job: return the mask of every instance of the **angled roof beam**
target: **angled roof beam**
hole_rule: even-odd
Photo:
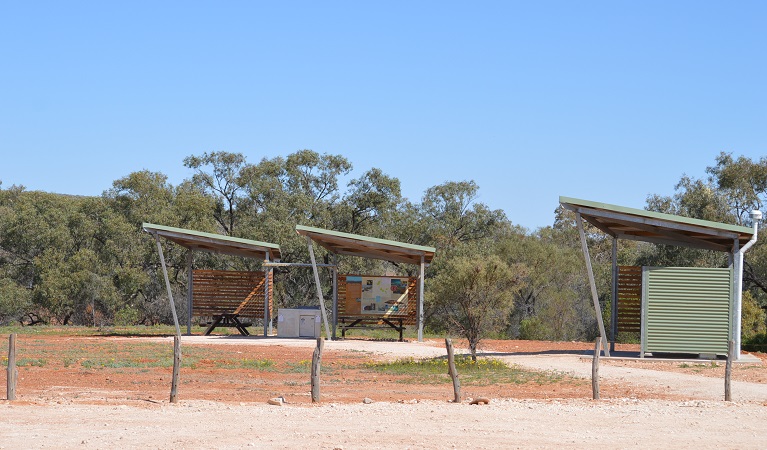
[[[735,239],[740,237],[739,233],[720,229],[716,229],[677,222],[656,219],[628,214],[582,207],[578,207],[577,211],[583,215],[625,222],[629,223],[633,226],[640,224],[689,232],[730,239]]]
[[[711,241],[680,233],[674,231],[669,229],[661,229],[655,226],[635,222],[629,223],[619,220],[615,220],[615,222],[641,231],[645,231],[655,236],[641,236],[645,238],[654,237],[665,240],[671,244],[722,251],[729,251],[730,246],[726,245],[722,245]],[[639,235],[639,233],[634,233],[634,235]]]
[[[616,233],[609,228],[597,220],[591,217],[586,216],[582,216],[582,218],[603,232],[611,236],[612,237],[616,237]]]
[[[616,238],[620,239],[666,245],[672,245],[690,248],[694,248],[729,252],[730,248],[713,243],[704,241],[696,243],[691,243],[668,239],[667,238],[642,235],[623,234],[619,233]]]

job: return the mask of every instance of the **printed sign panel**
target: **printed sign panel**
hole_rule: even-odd
[[[408,278],[394,277],[379,277],[347,276],[347,310],[357,310],[360,314],[390,315],[405,314],[407,310],[408,294]]]

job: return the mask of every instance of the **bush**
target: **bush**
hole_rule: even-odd
[[[746,351],[767,353],[767,333],[763,333],[761,334],[755,335],[743,340],[742,345],[742,349]]]
[[[530,317],[532,318],[525,319],[520,322],[520,339],[527,340],[547,340],[550,334],[547,326],[537,317]]]
[[[140,311],[132,306],[126,306],[116,312],[114,321],[116,326],[129,326],[138,324],[140,317]]]
[[[26,289],[13,281],[8,279],[0,279],[0,325],[6,325],[20,320],[21,317],[31,309],[31,297],[28,289]]]
[[[743,342],[755,336],[767,334],[767,316],[764,311],[758,304],[751,292],[745,291],[742,296],[742,314],[741,312],[742,324],[741,335]]]

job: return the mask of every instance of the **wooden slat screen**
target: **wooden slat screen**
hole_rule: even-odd
[[[368,278],[407,278],[405,277],[380,277],[364,275],[348,275],[338,275],[338,313],[340,316],[347,315],[379,317],[403,317],[403,324],[414,325],[417,323],[418,290],[418,281],[417,277],[408,277],[408,296],[407,307],[403,310],[385,315],[381,314],[366,314],[359,311],[359,304],[357,301],[361,294],[360,292],[351,292],[347,285],[346,276],[360,276]]]
[[[618,266],[618,299],[617,303],[618,309],[618,332],[641,332],[642,269],[640,266]]]
[[[193,305],[192,310],[193,316],[199,317],[235,313],[243,317],[258,319],[264,317],[264,272],[242,271],[193,270]],[[269,291],[269,304],[270,318],[273,304],[273,283],[270,282]]]

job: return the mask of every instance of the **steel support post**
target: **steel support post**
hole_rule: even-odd
[[[424,255],[421,255],[420,260],[420,266],[418,286],[418,341],[423,342],[424,309],[424,284],[425,264],[425,260]]]
[[[311,261],[314,275],[318,298],[320,302],[320,307],[326,332],[326,335],[328,340],[332,339],[330,329],[328,322],[327,313],[325,307],[324,299],[321,288],[320,280],[314,253],[312,239],[308,236],[306,236],[307,243]]]
[[[333,253],[333,267],[331,268],[333,297],[332,318],[332,339],[336,339],[338,316],[338,271],[337,267],[338,261],[338,255]]]
[[[187,297],[187,335],[191,337],[192,320],[193,298],[193,250],[189,248],[187,255],[188,288]]]
[[[272,328],[271,317],[269,308],[270,300],[270,289],[272,270],[265,265],[262,267],[264,274],[265,285],[264,298],[264,315],[263,319],[264,331],[264,337],[269,336],[272,332]],[[269,263],[270,259],[268,252],[265,252],[265,259],[264,264]]]
[[[597,320],[603,348],[606,357],[610,357],[610,349],[609,347],[602,317],[601,309],[599,305],[598,295],[587,243],[581,215],[579,212],[576,212],[576,218],[582,245],[582,249],[586,263],[592,296]]]
[[[177,336],[180,338],[181,335],[179,323],[173,298],[165,261],[163,252],[161,244],[158,235],[155,231],[154,235],[160,258],[162,268],[171,309]]]
[[[610,351],[615,351],[615,345],[618,333],[618,281],[619,273],[617,260],[618,242],[618,238],[614,236],[612,244],[612,290],[611,313],[611,334]]]

